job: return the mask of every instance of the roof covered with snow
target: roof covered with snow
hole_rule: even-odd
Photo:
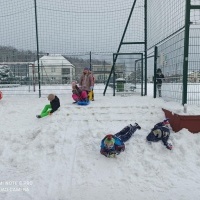
[[[39,61],[40,59],[40,64],[44,66],[70,66],[74,67],[68,60],[61,55],[57,55],[58,54],[54,55],[46,55],[40,58]],[[35,65],[37,65],[37,61],[35,61]]]

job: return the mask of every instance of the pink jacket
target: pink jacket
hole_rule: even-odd
[[[90,87],[93,86],[94,86],[93,76],[90,74],[82,74],[80,78],[79,87],[80,85],[82,90],[90,91]]]

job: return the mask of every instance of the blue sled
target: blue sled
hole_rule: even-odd
[[[84,106],[85,104],[85,106],[88,105],[89,105],[90,101],[78,101],[77,104],[80,105]]]

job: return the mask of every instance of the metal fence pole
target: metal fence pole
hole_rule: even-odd
[[[189,47],[189,37],[190,21],[190,0],[186,0],[185,17],[185,27],[184,44],[184,52],[183,69],[183,88],[182,101],[182,105],[186,104],[187,102],[187,85],[188,79],[187,81],[188,77],[188,63]]]
[[[115,64],[114,66],[115,59],[115,55],[117,58],[117,55],[113,54],[113,67],[112,65],[113,71],[113,96],[115,96],[115,87],[116,89],[115,81],[116,77],[115,76]]]
[[[147,95],[147,0],[145,0],[144,9],[144,18],[145,16],[144,21],[145,25],[144,26],[144,42],[145,40],[144,47],[144,52],[145,68],[145,90],[144,95]],[[143,63],[143,60],[142,61]]]
[[[34,0],[35,10],[35,22],[36,36],[37,53],[37,57],[38,71],[38,77],[39,91],[39,99],[41,96],[41,87],[40,83],[41,85],[40,75],[40,71],[39,56],[39,46],[38,33],[38,29],[37,14],[37,4],[36,0]]]
[[[158,49],[156,45],[154,48],[154,90],[153,97],[156,98],[156,77],[157,63],[157,57]]]
[[[91,51],[90,52],[90,71],[92,71],[92,60],[91,62],[92,58]]]

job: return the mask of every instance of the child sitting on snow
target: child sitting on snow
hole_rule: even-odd
[[[169,142],[168,144],[168,140],[170,135],[169,124],[170,126],[169,121],[169,119],[166,119],[162,122],[157,123],[151,131],[146,138],[148,140],[146,141],[153,142],[157,142],[161,140],[162,140],[163,144],[165,145],[167,149],[171,150],[172,148],[172,146]]]
[[[119,154],[123,151],[125,150],[125,146],[124,142],[128,141],[132,136],[137,129],[141,129],[141,128],[136,122],[134,126],[130,124],[131,125],[127,126],[119,132],[113,135],[112,134],[106,135],[102,141],[101,142],[101,148],[100,153],[105,156],[110,158],[111,157],[115,157],[116,153],[117,155]]]
[[[58,97],[53,94],[49,94],[48,97],[49,102],[50,100],[50,104],[47,104],[42,111],[40,115],[36,115],[37,118],[41,118],[46,116],[49,115],[50,115],[57,110],[60,106],[60,101]]]
[[[76,83],[77,82],[72,82],[72,97],[75,102],[74,103],[78,102],[79,101],[88,101],[88,96],[86,91],[84,90],[80,90],[82,89],[78,87]]]

